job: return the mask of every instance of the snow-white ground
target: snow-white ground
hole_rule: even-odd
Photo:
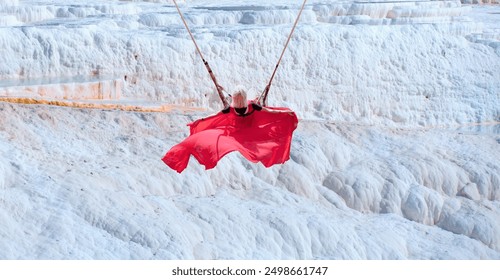
[[[30,1],[7,0],[0,3],[0,78],[23,81],[102,75],[123,80],[122,102],[139,104],[144,101],[183,106],[187,109],[152,113],[7,103],[0,103],[0,258],[5,259],[500,259],[500,42],[500,6],[462,6],[458,1],[309,1],[271,88],[269,103],[295,109],[301,121],[294,135],[290,162],[269,168],[250,163],[234,152],[223,158],[215,169],[206,171],[193,160],[181,175],[170,169],[159,160],[166,151],[189,134],[186,123],[221,109],[213,85],[171,2],[167,1]],[[229,91],[240,83],[255,94],[262,90],[271,74],[302,1],[200,1],[179,1],[201,49],[221,84]],[[200,112],[190,108],[207,108]]]

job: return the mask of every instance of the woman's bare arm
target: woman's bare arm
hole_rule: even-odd
[[[273,109],[266,107],[262,107],[262,111],[264,111],[272,113],[293,113],[293,111],[289,110],[279,110]]]

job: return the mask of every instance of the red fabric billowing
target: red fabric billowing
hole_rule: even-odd
[[[289,159],[292,134],[298,125],[298,120],[295,114],[286,112],[274,113],[263,111],[254,111],[246,116],[237,116],[232,108],[228,114],[222,113],[190,123],[190,136],[180,143],[172,147],[162,159],[168,166],[180,173],[187,167],[191,154],[207,169],[214,168],[220,159],[228,153],[234,151],[239,151],[244,157],[253,162],[262,162],[264,166],[269,167],[275,164],[283,163]],[[286,108],[271,108],[277,110],[289,110]]]

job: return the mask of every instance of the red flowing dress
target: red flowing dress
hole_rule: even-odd
[[[213,116],[197,120],[188,124],[190,128],[190,136],[170,149],[162,159],[165,164],[180,173],[187,167],[191,154],[207,169],[213,169],[222,157],[233,151],[239,151],[245,158],[254,163],[261,162],[266,167],[283,163],[289,159],[292,135],[298,124],[298,120],[295,113],[290,113],[289,108],[269,107],[270,109],[284,111],[276,113],[256,110],[249,106],[246,115],[237,115],[234,108],[230,108],[229,113],[220,112]]]

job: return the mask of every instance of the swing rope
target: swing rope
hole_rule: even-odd
[[[189,34],[195,46],[197,51],[201,58],[211,78],[214,83],[217,90],[219,96],[223,104],[224,108],[226,108],[229,106],[228,102],[223,93],[223,87],[219,85],[213,72],[208,63],[204,58],[202,53],[199,48],[193,35],[190,30],[184,17],[178,6],[177,2],[174,0],[173,1],[185,27]],[[297,25],[307,0],[304,0],[300,10],[285,44],[278,61],[276,65],[269,81],[264,90],[258,99],[258,103],[262,104],[263,106],[267,106],[267,97],[273,80],[291,38]]]
[[[269,81],[264,90],[260,96],[258,100],[258,102],[264,106],[267,106],[267,96],[269,92],[271,84],[273,80],[279,65],[286,50],[293,33],[298,23],[299,19],[307,1],[308,0],[304,0],[300,10],[296,19],[282,51],[278,61],[273,72]]]
[[[224,108],[228,107],[229,105],[223,93],[223,87],[219,85],[213,72],[208,63],[203,56],[203,55],[199,48],[193,35],[190,30],[184,17],[180,10],[178,5],[176,1],[174,0],[173,1],[180,16],[182,20],[184,25],[188,32],[195,46],[197,51],[201,58],[211,78],[214,83],[217,90],[219,96],[223,104]]]

